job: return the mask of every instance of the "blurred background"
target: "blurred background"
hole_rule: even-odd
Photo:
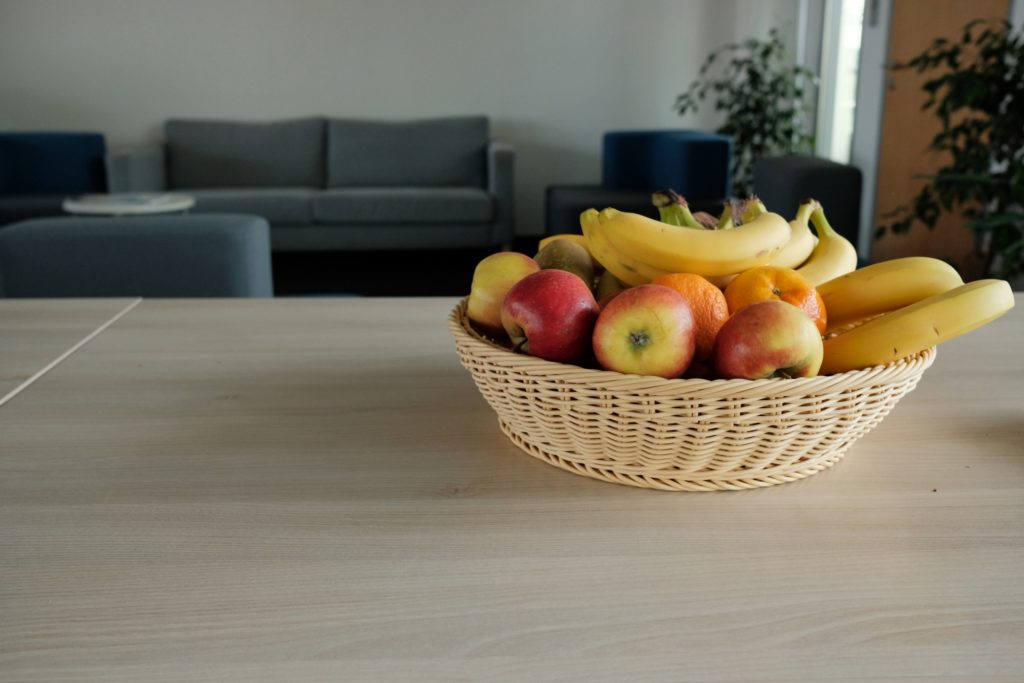
[[[483,254],[509,247],[533,254],[539,236],[580,230],[570,219],[581,202],[630,202],[652,190],[643,164],[662,163],[608,138],[611,133],[642,132],[662,146],[661,133],[687,131],[730,138],[726,167],[686,142],[690,162],[675,188],[695,203],[718,207],[725,196],[688,196],[687,185],[711,178],[724,193],[765,189],[768,208],[790,217],[814,178],[832,223],[855,242],[863,262],[910,254],[938,255],[973,277],[989,271],[1017,277],[1024,233],[1020,136],[1024,126],[1021,73],[1013,71],[1024,17],[1024,0],[435,0],[421,3],[393,0],[0,0],[0,131],[15,142],[0,143],[0,223],[68,213],[60,199],[86,191],[196,191],[193,212],[228,210],[266,215],[274,235],[274,288],[279,295],[454,295],[467,293],[473,265]],[[314,195],[302,216],[285,215],[284,201],[249,177],[242,199],[223,195],[240,189],[231,176],[172,184],[184,167],[183,144],[201,144],[169,133],[168,120],[235,122],[247,136],[245,124],[325,118],[392,123],[484,116],[488,139],[507,143],[514,155],[509,201],[484,178],[478,189],[493,196],[488,215],[468,219],[469,206],[453,194],[342,198],[344,212],[320,219]],[[14,163],[18,134],[88,132],[103,136],[104,175],[85,187],[26,187]],[[428,127],[398,143],[362,150],[361,169],[379,162],[400,175],[403,165],[448,159],[437,133]],[[134,167],[110,170],[109,154],[164,145],[160,182],[137,181]],[[434,223],[421,229],[406,214],[387,212],[398,202],[425,201]],[[229,126],[203,149],[218,164],[239,139]],[[322,189],[331,190],[332,162],[347,152],[331,141],[316,162],[326,164]],[[250,141],[244,153],[289,156],[287,138],[280,148]],[[931,88],[941,98],[928,109],[929,85],[949,72],[957,76]],[[752,179],[736,178],[738,159],[754,169]],[[757,179],[756,164],[766,158],[778,162]],[[459,237],[462,224],[480,227],[473,239]],[[482,150],[474,163],[498,177]],[[42,178],[63,163],[47,156]],[[964,121],[977,122],[968,131],[948,132]],[[722,71],[738,58],[739,77]],[[728,77],[737,91],[719,86]],[[689,91],[693,107],[679,100]]]

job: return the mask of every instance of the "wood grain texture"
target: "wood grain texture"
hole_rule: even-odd
[[[4,397],[28,380],[34,374],[132,303],[132,299],[0,299],[0,398]]]
[[[932,174],[950,161],[949,155],[937,153],[928,149],[930,142],[941,130],[941,123],[933,111],[925,112],[921,109],[928,97],[922,88],[924,82],[936,76],[934,72],[923,74],[908,69],[890,71],[882,121],[874,227],[892,222],[891,212],[903,206],[909,206]],[[893,0],[890,27],[889,64],[905,63],[928,48],[935,38],[944,37],[958,41],[967,22],[982,17],[1007,18],[1009,0]],[[907,256],[933,256],[953,263],[967,280],[983,277],[984,265],[975,253],[974,234],[962,214],[946,214],[940,218],[932,230],[917,221],[907,233],[898,235],[888,232],[872,246],[872,260],[878,261]]]
[[[534,681],[1014,681],[1024,669],[1024,405],[1021,392],[1024,298],[1006,319],[945,345],[915,392],[832,469],[796,483],[750,491],[692,494],[635,489],[585,479],[541,464],[507,442],[456,356],[444,321],[455,300],[146,301],[0,411],[0,681]]]

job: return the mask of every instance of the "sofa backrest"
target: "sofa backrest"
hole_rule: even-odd
[[[248,187],[324,187],[324,119],[317,117],[266,122],[247,122],[223,120],[200,120],[170,119],[165,125],[167,175],[169,188]]]
[[[602,185],[609,189],[649,190],[653,188],[672,188],[692,201],[719,200],[730,196],[731,186],[730,167],[733,141],[727,136],[696,131],[664,129],[653,130],[610,131],[604,135],[602,158]]]
[[[381,121],[335,118],[327,121],[327,187],[386,187],[465,186],[484,187],[486,183],[486,150],[489,134],[489,122],[484,115],[403,121]]]
[[[60,194],[102,192],[106,189],[104,162],[105,144],[103,134],[96,133],[53,132],[0,133],[0,194]]]

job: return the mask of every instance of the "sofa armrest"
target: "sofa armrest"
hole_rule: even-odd
[[[110,152],[106,156],[106,167],[109,192],[131,192],[162,191],[166,189],[166,176],[163,146],[153,145],[142,147],[128,148]]]
[[[494,197],[495,205],[494,234],[496,242],[504,247],[510,246],[514,236],[514,176],[515,154],[514,148],[509,144],[492,140],[487,146],[487,190]]]

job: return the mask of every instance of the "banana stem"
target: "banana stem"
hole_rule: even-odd
[[[733,201],[729,200],[724,204],[722,213],[718,221],[716,229],[722,230],[735,227],[735,223],[733,217]]]
[[[693,216],[684,197],[670,189],[654,192],[651,197],[653,205],[658,208],[661,221],[675,226],[691,228],[704,229],[703,225]]]
[[[836,235],[836,232],[828,222],[825,215],[822,207],[819,203],[815,202],[815,206],[810,216],[811,222],[819,238]]]
[[[755,195],[751,195],[745,202],[741,218],[743,223],[749,223],[761,215],[767,212],[767,209],[763,202]]]
[[[819,204],[814,200],[807,200],[799,205],[796,215],[793,219],[795,223],[806,225],[810,218],[812,213]]]

